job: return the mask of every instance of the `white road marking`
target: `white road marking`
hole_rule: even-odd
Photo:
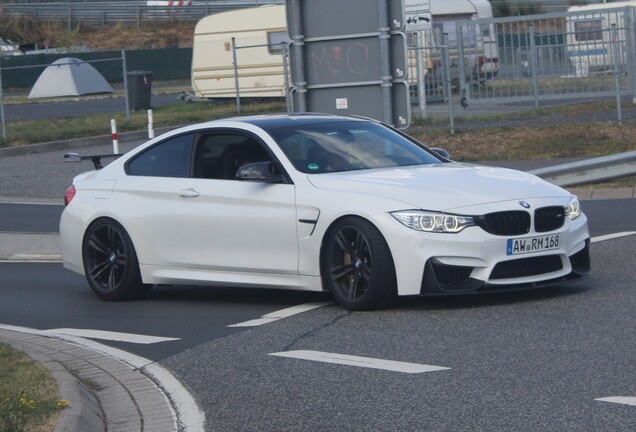
[[[31,253],[18,253],[10,256],[3,261],[7,262],[16,263],[62,263],[62,258],[60,254],[53,254]]]
[[[62,199],[39,199],[39,201],[20,201],[20,199],[6,197],[2,197],[0,200],[0,204],[23,205],[29,205],[52,206],[61,206],[64,204]]]
[[[153,361],[122,350],[107,346],[89,339],[82,338],[77,336],[48,334],[41,330],[0,324],[0,329],[3,329],[25,333],[51,337],[73,343],[101,354],[107,355],[119,360],[132,368],[141,370],[147,375],[151,377],[161,391],[162,390],[179,414],[178,419],[184,431],[193,432],[204,432],[205,414],[200,409],[196,401],[181,383],[166,369]]]
[[[277,311],[264,315],[260,318],[230,325],[227,327],[252,327],[259,326],[305,312],[332,304],[334,302],[315,302],[313,303],[308,303],[295,306]]]
[[[333,353],[305,350],[297,350],[293,351],[288,351],[268,354],[274,356],[285,357],[313,361],[377,369],[406,373],[420,373],[447,370],[451,368],[445,367],[428,365],[364,357],[355,356]]]
[[[636,406],[636,397],[623,397],[619,396],[617,397],[612,397],[598,398],[594,400],[598,401],[607,402],[620,404],[632,406]]]
[[[636,232],[632,231],[628,231],[630,232],[622,232],[604,235],[591,238],[591,243],[599,242],[604,241],[635,235],[636,235]]]
[[[98,330],[84,329],[61,328],[59,329],[54,329],[44,330],[43,333],[50,335],[75,336],[84,338],[133,343],[138,344],[150,344],[180,340],[180,338],[176,338],[152,336]]]

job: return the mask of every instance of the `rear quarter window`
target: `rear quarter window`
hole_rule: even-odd
[[[175,137],[169,138],[155,145],[133,158],[127,165],[127,174],[135,176],[176,177],[182,178],[190,176],[191,159],[192,153],[193,134],[186,134]]]

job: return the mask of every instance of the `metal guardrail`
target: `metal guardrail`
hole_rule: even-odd
[[[564,187],[615,179],[632,175],[636,175],[636,151],[622,153],[553,166],[533,170],[528,172],[556,185]]]
[[[136,22],[138,26],[141,21],[196,20],[211,14],[234,9],[253,7],[269,4],[283,4],[285,0],[198,0],[187,6],[148,6],[145,0],[128,1],[64,2],[42,3],[4,3],[0,9],[2,16],[7,17],[20,17],[29,16],[38,21],[67,21],[70,26],[70,21],[80,21],[84,23],[102,24],[122,22]]]

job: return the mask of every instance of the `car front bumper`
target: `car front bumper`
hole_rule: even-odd
[[[508,236],[492,235],[475,226],[456,234],[431,234],[421,233],[405,227],[396,228],[394,224],[386,237],[392,252],[398,281],[398,295],[409,295],[446,294],[527,289],[564,283],[583,278],[590,273],[589,234],[585,214],[574,220],[569,220],[559,229],[546,234],[560,234],[560,246],[556,249],[517,255],[507,255],[507,241],[512,238],[531,237],[542,234],[531,232],[523,236]]]

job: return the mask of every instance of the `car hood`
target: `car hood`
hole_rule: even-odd
[[[387,198],[400,201],[414,208],[443,211],[483,204],[518,199],[528,199],[544,197],[564,197],[568,195],[566,191],[535,176],[517,170],[458,163],[444,163],[431,165],[322,174],[309,175],[309,182],[317,188],[337,191],[359,193]]]

